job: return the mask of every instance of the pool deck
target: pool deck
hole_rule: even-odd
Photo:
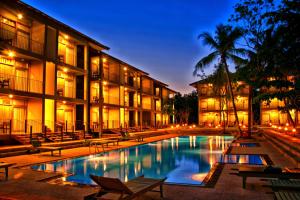
[[[55,184],[51,184],[45,181],[39,181],[58,175],[55,173],[47,173],[19,167],[38,163],[51,161],[87,155],[90,155],[89,147],[80,147],[78,148],[62,150],[62,156],[57,156],[51,157],[49,152],[27,155],[16,156],[12,157],[0,158],[0,162],[9,162],[16,163],[15,167],[9,170],[9,181],[4,181],[4,175],[0,173],[0,199],[76,199],[83,199],[83,197],[97,191],[98,188],[86,186],[81,187],[75,186]],[[233,200],[238,199],[265,200],[274,198],[271,189],[264,186],[268,183],[260,180],[260,178],[249,178],[246,189],[242,189],[242,179],[234,174],[239,165],[235,164],[225,164],[221,174],[215,186],[211,188],[188,186],[164,185],[164,191],[165,199],[185,199],[189,200],[202,199],[212,199]],[[296,167],[293,163],[284,157],[266,140],[262,137],[254,136],[254,139],[245,139],[235,141],[237,142],[256,142],[260,143],[260,147],[232,147],[231,154],[267,154],[275,165],[283,167]],[[165,135],[148,138],[145,139],[144,143],[165,139],[181,135],[195,134],[195,132],[184,130],[174,130]],[[132,141],[126,142],[121,142],[118,147],[110,145],[107,150],[112,150],[118,148],[123,148],[143,143]],[[149,192],[138,199],[160,199],[159,194]]]

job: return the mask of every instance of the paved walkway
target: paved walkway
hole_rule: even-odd
[[[165,200],[176,200],[180,199],[191,200],[213,199],[232,200],[239,199],[264,200],[273,199],[273,195],[268,187],[263,186],[268,184],[257,178],[249,178],[246,189],[242,189],[242,179],[234,174],[239,165],[233,164],[226,164],[214,188],[210,188],[187,186],[165,185],[164,188]],[[2,181],[4,176],[0,173],[0,198],[15,199],[44,199],[48,200],[57,199],[83,199],[83,197],[96,191],[97,189],[93,187],[77,187],[66,185],[51,184],[40,180],[58,175],[54,173],[48,173],[33,171],[29,169],[12,168],[10,172],[8,181]],[[17,163],[17,166],[31,165],[31,164],[85,155],[89,154],[89,147],[79,147],[81,148],[62,150],[62,157],[51,157],[49,153],[45,153],[11,157],[0,159],[0,161],[13,162]],[[281,156],[279,152],[262,137],[257,137],[252,140],[260,143],[260,147],[232,147],[232,153],[259,154],[268,154],[275,165],[285,167],[293,167],[293,164]],[[174,130],[173,134],[165,135],[146,139],[145,142],[150,142],[167,138],[173,137],[178,135]],[[149,192],[139,198],[147,200],[160,199],[159,194]],[[122,142],[119,147],[110,146],[109,149],[128,147],[139,143],[130,141],[128,142]],[[180,131],[181,135],[186,131]]]

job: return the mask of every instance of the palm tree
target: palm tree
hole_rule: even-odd
[[[207,78],[208,82],[213,84],[212,85],[213,92],[217,95],[219,99],[220,119],[220,125],[223,117],[223,133],[225,133],[226,123],[226,114],[224,110],[224,105],[226,105],[227,96],[226,93],[226,83],[227,83],[224,66],[220,64],[219,65],[215,65],[215,72]]]
[[[227,63],[228,59],[238,65],[245,62],[244,58],[239,57],[245,55],[245,50],[241,48],[236,48],[235,45],[238,40],[243,36],[243,31],[237,27],[233,28],[230,26],[226,26],[221,24],[216,27],[215,36],[213,37],[210,33],[206,32],[202,33],[197,37],[203,39],[203,44],[210,46],[213,52],[206,56],[201,59],[195,66],[194,75],[197,75],[198,71],[203,71],[203,69],[208,67],[211,64],[217,59],[221,65],[223,65],[225,70],[230,94],[234,111],[236,122],[240,135],[242,135],[242,131],[239,125],[239,121],[236,108],[231,78]]]

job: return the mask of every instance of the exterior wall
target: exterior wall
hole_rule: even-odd
[[[234,115],[233,108],[231,101],[232,100],[225,97],[225,87],[223,90],[222,97],[216,95],[213,90],[212,84],[206,83],[200,84],[198,82],[196,86],[198,94],[198,101],[199,125],[212,127],[216,126],[225,122],[229,126],[234,126],[236,120]],[[237,90],[234,91],[235,97],[235,102],[238,116],[240,124],[248,126],[248,99],[249,89],[250,88],[246,87],[241,90],[237,91]],[[239,84],[244,84],[240,82]]]
[[[20,10],[18,3],[5,0],[0,2],[0,82],[0,126],[11,123],[12,129],[17,133],[25,133],[31,125],[35,132],[49,131],[54,132],[61,129],[68,130],[96,129],[101,132],[102,128],[141,127],[145,118],[147,125],[152,126],[168,120],[168,116],[161,113],[163,102],[168,99],[169,91],[164,84],[154,80],[144,72],[100,51],[105,48],[98,43],[94,44],[92,40],[44,15],[32,11],[25,12],[31,8],[24,7],[22,14]]]

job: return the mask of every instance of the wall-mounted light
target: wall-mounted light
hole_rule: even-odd
[[[14,57],[15,56],[15,52],[11,51],[8,51],[8,56],[10,57]]]
[[[63,101],[63,104],[66,104],[66,101]]]
[[[69,36],[68,35],[64,35],[64,37],[67,41],[69,38]]]
[[[125,72],[127,69],[127,67],[122,68],[124,69]]]
[[[103,81],[103,85],[107,85],[107,82],[105,81]]]
[[[23,19],[23,15],[20,13],[18,14],[17,15],[17,16],[19,20]]]
[[[13,95],[11,94],[8,95],[9,98],[13,98]]]
[[[108,60],[106,58],[102,58],[102,60],[104,63]]]
[[[63,72],[68,72],[68,69],[67,68],[63,68]]]

